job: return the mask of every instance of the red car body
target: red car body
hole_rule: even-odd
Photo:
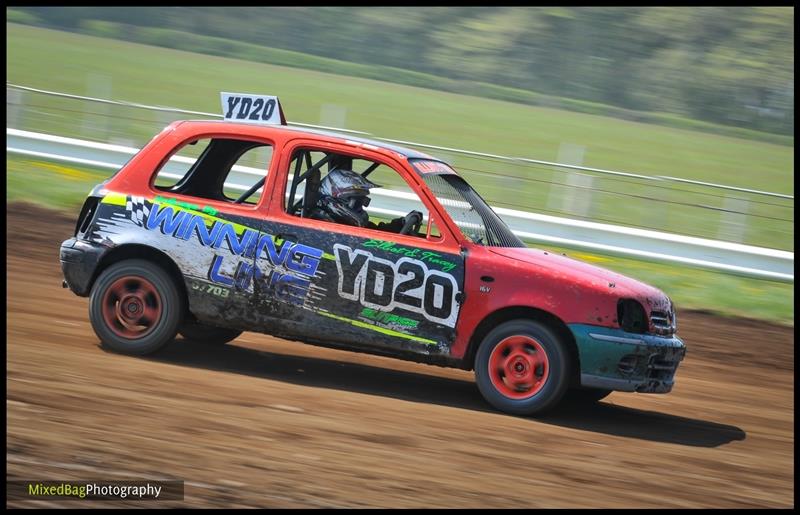
[[[464,223],[454,219],[430,185],[456,172],[433,156],[376,141],[311,130],[230,122],[188,121],[168,125],[118,172],[92,192],[81,213],[74,236],[63,243],[60,256],[67,285],[78,295],[98,297],[97,321],[113,331],[96,330],[103,341],[120,337],[114,349],[143,354],[136,346],[150,334],[129,329],[130,313],[148,309],[147,293],[131,296],[113,282],[105,285],[111,293],[92,293],[105,270],[127,259],[151,260],[169,272],[187,311],[172,331],[171,339],[187,320],[203,326],[264,332],[308,342],[475,370],[481,390],[492,404],[511,413],[536,413],[555,405],[568,392],[589,392],[598,398],[614,390],[664,393],[672,389],[674,373],[686,350],[676,333],[675,311],[670,299],[659,290],[625,276],[551,252],[495,242],[491,244],[465,234]],[[291,240],[319,249],[321,267],[328,266],[323,278],[302,276],[305,282],[328,281],[313,315],[302,311],[295,326],[286,320],[296,315],[269,300],[276,316],[232,321],[222,315],[221,298],[204,299],[196,282],[187,279],[201,254],[176,255],[172,244],[209,246],[202,236],[179,238],[177,229],[170,240],[166,228],[180,210],[220,223],[247,229],[251,220],[260,235],[278,243]],[[378,163],[394,170],[416,194],[427,212],[428,232],[404,235],[289,214],[286,200],[305,151],[317,153]],[[270,145],[272,156],[259,201],[253,204],[237,203],[218,194],[202,197],[181,191],[181,182],[169,190],[155,186],[155,177],[177,150],[199,139]],[[444,268],[436,271],[429,260],[419,269],[438,276],[411,302],[417,309],[392,301],[384,311],[364,302],[364,295],[376,295],[387,275],[398,274],[396,254],[378,254],[382,249],[410,256],[439,256],[439,262],[452,262],[454,313],[431,316],[444,310],[449,293]],[[343,291],[341,260],[376,260],[384,272],[369,272],[354,279],[352,291]],[[358,303],[357,288],[361,288],[360,316],[337,314],[330,306]],[[134,213],[136,202],[142,203],[146,220],[170,206],[157,228]],[[480,200],[469,200],[490,227],[497,224]],[[478,199],[461,179],[445,178],[468,199]],[[254,295],[231,285],[240,279],[217,275],[222,288]],[[141,291],[154,291],[162,310],[164,295],[144,278]],[[339,296],[334,295],[334,276],[339,273]],[[387,339],[375,347],[370,344],[371,337]],[[305,162],[310,174],[315,173],[309,156]],[[364,250],[365,242],[384,242]],[[111,219],[117,220],[114,231],[107,230]],[[171,243],[154,243],[153,235]],[[240,282],[257,283],[250,275]],[[134,343],[125,348],[125,335]],[[136,221],[123,226],[120,219]],[[159,321],[168,315],[159,310]]]

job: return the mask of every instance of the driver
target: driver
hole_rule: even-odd
[[[422,213],[418,211],[411,211],[408,216],[395,218],[390,222],[381,222],[377,225],[370,221],[368,214],[363,208],[370,204],[369,189],[379,186],[351,170],[338,168],[333,170],[320,182],[319,197],[315,207],[310,214],[310,218],[335,222],[353,226],[370,228],[399,233],[408,221],[411,227],[419,225],[423,219]]]

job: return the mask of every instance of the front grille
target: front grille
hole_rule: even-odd
[[[658,353],[650,354],[647,367],[647,378],[655,380],[669,382],[672,380],[678,366],[683,357],[684,353],[683,349],[678,349],[668,348]]]
[[[659,311],[653,310],[650,314],[650,322],[652,329],[655,334],[671,336],[676,332],[677,326],[676,318],[674,310],[669,312]]]

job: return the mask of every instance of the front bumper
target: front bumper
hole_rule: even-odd
[[[89,296],[91,281],[102,255],[109,249],[102,245],[74,238],[70,238],[62,243],[60,250],[60,262],[65,281],[72,292],[80,296]]]
[[[686,352],[686,347],[682,340],[675,336],[670,337],[647,334],[628,333],[618,329],[580,324],[571,324],[570,328],[577,344],[581,368],[581,386],[591,388],[648,393],[666,393],[672,390],[675,372]]]

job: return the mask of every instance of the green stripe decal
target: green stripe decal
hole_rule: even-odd
[[[416,341],[430,345],[435,345],[438,343],[433,340],[416,337],[401,332],[379,327],[356,320],[353,320],[324,311],[317,311],[318,314],[331,318],[349,323],[354,326],[376,331],[387,335]]]
[[[261,232],[256,229],[235,223],[235,222],[214,216],[202,211],[189,208],[179,205],[166,202],[162,202],[151,199],[146,200],[161,205],[169,206],[176,210],[180,210],[189,212],[193,214],[201,216],[206,222],[209,227],[218,221],[229,224],[233,227],[237,234],[241,235],[244,231],[249,229],[256,232]],[[127,202],[127,195],[116,193],[109,193],[102,199],[101,203],[126,207]],[[322,259],[335,260],[335,256],[331,254],[323,252]],[[280,245],[284,240],[271,236],[276,245]]]

